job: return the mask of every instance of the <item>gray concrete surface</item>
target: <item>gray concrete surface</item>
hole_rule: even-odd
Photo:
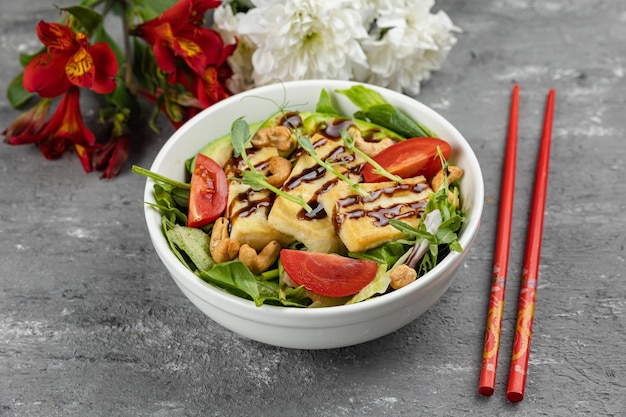
[[[625,300],[624,267],[626,253],[625,188],[626,4],[623,0],[532,1],[528,0],[441,0],[437,2],[463,30],[443,69],[424,85],[419,99],[448,117],[470,141],[482,165],[486,182],[486,206],[479,236],[455,282],[439,303],[418,319],[390,336],[354,347],[323,351],[301,351],[275,348],[238,337],[204,317],[175,287],[150,245],[142,213],[143,179],[126,171],[113,181],[99,180],[97,174],[84,175],[76,158],[70,154],[57,161],[45,161],[35,147],[0,147],[0,417],[49,416],[579,416],[626,416]],[[545,96],[550,87],[558,89],[538,297],[525,401],[515,405],[504,400],[529,206]],[[487,399],[477,394],[477,389],[497,219],[497,207],[511,86],[515,81],[521,84],[520,136],[514,221],[502,347],[495,395]],[[19,70],[18,54],[39,48],[34,29],[38,19],[57,20],[51,0],[2,1],[0,5],[0,126],[4,129],[17,115],[5,100],[6,85]],[[161,134],[139,131],[146,141],[132,150],[131,163],[147,166],[172,130],[163,122]],[[64,7],[73,3],[66,0],[54,2]],[[96,116],[93,112],[86,117],[91,124]]]

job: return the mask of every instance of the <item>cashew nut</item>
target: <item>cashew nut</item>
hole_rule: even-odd
[[[455,181],[459,179],[463,176],[463,171],[461,168],[454,166],[447,166],[447,175],[448,185]],[[439,190],[443,185],[444,181],[444,167],[437,172],[437,173],[431,180],[431,187],[435,192]]]
[[[415,269],[411,268],[405,264],[401,264],[393,267],[390,272],[390,280],[391,278],[390,286],[394,289],[398,289],[403,287],[409,284],[417,279],[417,273]]]
[[[212,232],[210,242],[210,252],[213,259],[218,264],[235,259],[240,249],[240,245],[238,241],[229,237],[228,230],[228,219],[221,217],[215,221]]]
[[[289,176],[290,172],[291,174],[292,167],[291,163],[286,159],[279,156],[274,156],[269,159],[269,163],[268,168],[271,175],[267,177],[268,183],[276,187],[282,186]]]
[[[239,250],[239,260],[247,266],[253,274],[259,274],[267,270],[278,258],[281,248],[281,244],[274,240],[266,245],[258,254],[254,249],[247,244],[242,245]]]
[[[364,140],[359,129],[352,127],[348,129],[348,132],[354,140],[356,148],[360,150],[370,157],[374,156],[394,143],[393,139],[386,137],[378,141],[374,141],[370,142]]]
[[[291,130],[284,126],[272,126],[258,129],[251,141],[252,145],[257,148],[262,147],[274,147],[281,151],[288,151],[292,145],[292,137]]]
[[[461,168],[454,166],[447,166],[447,183],[450,184],[463,176],[463,171]],[[431,188],[436,192],[443,186],[444,182],[444,168],[441,168],[435,175],[431,180]],[[459,202],[457,195],[450,190],[448,190],[448,198],[451,203],[456,207],[458,206]]]

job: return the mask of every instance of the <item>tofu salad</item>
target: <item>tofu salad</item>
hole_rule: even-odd
[[[360,85],[330,93],[322,88],[315,111],[277,110],[265,120],[248,123],[243,115],[232,122],[231,133],[211,141],[186,163],[190,178],[189,183],[174,181],[139,167],[133,167],[134,171],[154,179],[155,208],[161,213],[163,230],[172,250],[184,265],[201,279],[230,293],[253,301],[258,305],[269,304],[293,307],[326,307],[360,302],[409,285],[430,270],[450,251],[462,251],[456,236],[466,218],[460,202],[459,181],[464,172],[448,160],[453,150],[446,141],[384,100],[377,92]],[[339,114],[333,105],[333,94],[344,94],[360,110],[352,115]]]

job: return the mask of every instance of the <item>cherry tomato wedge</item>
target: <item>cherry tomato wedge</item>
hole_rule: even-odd
[[[285,271],[293,281],[311,291],[321,295],[333,297],[341,297],[355,294],[372,281],[376,274],[378,266],[375,261],[353,259],[334,254],[319,253],[288,249],[282,249],[280,255],[281,261]]]
[[[191,179],[188,215],[188,227],[202,227],[216,220],[224,211],[226,207],[228,194],[227,178],[224,171],[218,164],[208,157],[202,154],[198,154]]]
[[[420,175],[430,178],[436,174],[442,167],[441,161],[438,154],[437,148],[439,147],[445,159],[449,158],[451,152],[451,148],[449,144],[443,140],[437,138],[425,137],[418,137],[395,143],[374,156],[373,159],[387,171],[403,178],[408,178]],[[363,172],[364,180],[369,183],[376,182],[389,181],[386,177],[373,172],[373,168],[371,164],[367,163],[364,167]]]

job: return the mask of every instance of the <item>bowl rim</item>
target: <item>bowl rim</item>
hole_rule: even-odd
[[[177,283],[185,286],[188,290],[203,294],[205,301],[220,309],[247,319],[256,318],[256,314],[262,312],[264,320],[283,320],[287,317],[296,319],[301,318],[314,318],[322,320],[340,315],[349,318],[358,318],[360,322],[368,319],[367,312],[379,311],[374,316],[380,316],[380,309],[386,310],[389,314],[416,298],[418,294],[432,286],[436,286],[442,274],[450,268],[456,268],[464,257],[463,253],[451,252],[440,261],[435,268],[407,286],[379,296],[355,304],[316,308],[300,308],[264,304],[257,307],[254,302],[231,294],[202,280],[182,264],[170,249],[160,227],[160,214],[147,202],[154,202],[153,193],[154,180],[147,178],[144,190],[144,215],[153,245],[159,257]],[[457,142],[473,168],[474,181],[473,216],[464,225],[459,241],[465,252],[469,250],[478,230],[484,206],[484,181],[479,162],[468,141],[447,119],[431,108],[414,98],[386,88],[361,82],[319,79],[315,80],[290,81],[259,87],[234,95],[214,104],[200,112],[175,131],[167,140],[155,157],[150,169],[157,172],[171,150],[200,120],[227,107],[247,96],[260,96],[279,89],[287,90],[292,87],[346,89],[353,85],[363,85],[380,93],[388,99],[408,103],[444,126],[448,134],[456,136]],[[226,304],[234,307],[227,309]],[[327,322],[323,327],[329,327]]]

